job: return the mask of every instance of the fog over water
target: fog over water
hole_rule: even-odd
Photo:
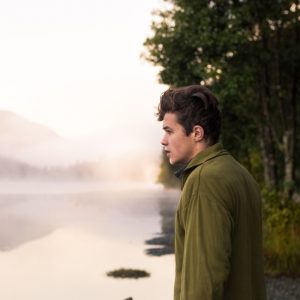
[[[161,203],[168,203],[173,210],[177,203],[178,191],[164,190],[159,186],[146,184],[121,184],[71,183],[67,184],[54,182],[41,185],[36,181],[25,187],[15,182],[10,185],[2,181],[0,187],[0,279],[1,283],[0,298],[7,300],[26,300],[49,299],[65,300],[108,299],[117,300],[131,297],[135,300],[142,299],[172,300],[174,269],[174,255],[155,257],[147,255],[145,241],[160,234],[162,230],[162,217],[160,213]],[[149,278],[135,280],[129,279],[115,279],[105,276],[107,272],[121,267],[145,269],[152,274]]]

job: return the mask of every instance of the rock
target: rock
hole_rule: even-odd
[[[117,278],[132,278],[136,279],[144,277],[148,277],[151,275],[147,272],[142,270],[134,269],[125,269],[123,268],[116,270],[108,272],[107,271],[107,276],[109,276]]]
[[[270,277],[267,277],[266,280],[267,296],[267,300],[299,300],[300,298],[300,278],[278,277],[274,278]]]

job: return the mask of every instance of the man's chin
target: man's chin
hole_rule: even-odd
[[[174,165],[177,164],[177,161],[170,158],[169,161],[170,165]]]

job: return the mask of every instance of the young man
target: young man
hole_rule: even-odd
[[[217,99],[206,87],[197,85],[167,90],[161,97],[158,109],[158,120],[163,122],[164,136],[161,142],[171,164],[184,164],[181,176],[182,184],[182,192],[176,216],[175,237],[175,248],[176,270],[174,300],[266,300],[263,269],[261,202],[259,188],[252,177],[223,147],[218,141],[221,127],[221,118]]]

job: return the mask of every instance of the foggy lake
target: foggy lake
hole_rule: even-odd
[[[121,300],[131,297],[135,300],[172,300],[174,273],[174,255],[152,256],[146,253],[149,247],[159,247],[147,245],[145,241],[158,236],[162,233],[163,215],[162,208],[172,213],[177,205],[178,191],[166,190],[154,185],[128,185],[73,183],[60,184],[56,183],[18,182],[0,182],[0,278],[1,284],[0,299],[9,300],[94,300],[98,299]],[[146,270],[152,275],[148,278],[132,279],[117,279],[106,276],[106,272],[122,267]]]

